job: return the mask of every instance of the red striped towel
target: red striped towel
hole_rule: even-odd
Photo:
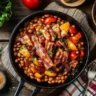
[[[79,78],[66,88],[59,96],[83,96],[84,90],[86,86],[87,81],[88,81],[86,72],[87,71],[83,72]],[[86,96],[96,96],[96,78],[95,76],[94,80],[93,80],[90,82]],[[91,62],[92,63],[89,64],[96,63],[96,60],[95,60]]]

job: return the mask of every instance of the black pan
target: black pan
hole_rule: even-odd
[[[33,91],[32,96],[34,96],[39,92],[41,88],[59,88],[64,87],[68,85],[78,78],[79,76],[84,70],[87,64],[89,56],[89,43],[88,38],[85,32],[85,31],[79,23],[74,19],[68,15],[57,11],[48,10],[46,11],[39,11],[35,12],[30,15],[27,16],[18,23],[14,29],[11,35],[9,45],[9,54],[11,63],[16,73],[20,76],[21,80],[17,89],[17,91],[16,91],[14,96],[18,96],[18,94],[20,90],[25,82],[29,83],[29,84],[34,86],[37,88]],[[23,70],[20,69],[17,65],[16,63],[15,65],[15,59],[13,53],[13,47],[16,36],[19,31],[18,32],[19,28],[23,27],[24,22],[26,22],[26,21],[31,19],[37,16],[40,16],[45,14],[49,14],[56,15],[67,21],[68,21],[72,24],[75,24],[77,29],[81,31],[79,32],[82,32],[84,41],[85,43],[86,52],[85,53],[86,55],[82,63],[81,64],[77,64],[79,65],[76,70],[76,72],[67,79],[66,82],[65,82],[62,84],[53,84],[43,83],[39,83],[35,80],[30,79],[29,77],[24,74]]]

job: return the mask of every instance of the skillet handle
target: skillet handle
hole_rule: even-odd
[[[14,95],[14,96],[18,96],[20,91],[21,91],[22,88],[25,82],[25,81],[21,79],[18,86]]]
[[[35,96],[40,92],[41,88],[36,87],[32,92],[31,96]]]

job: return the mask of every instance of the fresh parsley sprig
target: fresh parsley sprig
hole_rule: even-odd
[[[0,27],[2,27],[5,22],[6,21],[10,19],[8,18],[10,18],[12,14],[11,8],[12,2],[11,4],[10,0],[0,0]]]

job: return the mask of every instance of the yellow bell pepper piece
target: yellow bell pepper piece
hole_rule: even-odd
[[[30,57],[30,53],[29,52],[26,48],[27,47],[21,46],[20,51],[19,49],[19,53],[20,53],[24,56],[28,58]]]
[[[49,71],[45,71],[45,75],[52,77],[56,77],[54,76],[58,75],[54,72],[52,72],[48,70]]]
[[[39,62],[38,64],[38,60],[35,60],[33,63],[38,66]]]
[[[77,50],[76,46],[69,40],[67,40],[68,46],[71,50]]]
[[[60,26],[60,29],[66,31],[64,32],[68,33],[70,27],[70,23],[68,22],[65,23]]]
[[[40,78],[42,78],[42,75],[39,73],[35,73],[35,77]]]

